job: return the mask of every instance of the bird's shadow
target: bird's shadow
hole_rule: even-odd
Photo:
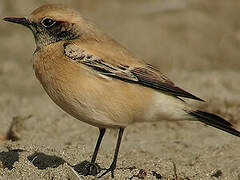
[[[7,152],[0,152],[0,160],[2,163],[3,168],[7,168],[7,169],[11,170],[15,167],[13,166],[15,162],[19,160],[19,152],[23,152],[23,150],[21,149],[13,149],[15,150],[10,150]]]
[[[54,155],[48,155],[41,152],[36,152],[26,158],[36,167],[41,170],[48,168],[56,168],[61,165],[65,163],[66,161],[63,159]]]
[[[85,175],[83,176],[91,175],[95,176],[99,174],[103,169],[97,164],[94,163],[94,164],[87,161],[83,161],[78,164],[74,165],[71,165],[68,163],[63,159],[62,158],[55,155],[48,155],[44,153],[40,152],[34,152],[34,153],[28,156],[27,158],[29,162],[30,162],[36,167],[41,170],[43,170],[49,168],[56,168],[65,163],[66,163],[70,166],[80,175]],[[6,151],[0,152],[0,160],[2,163],[3,168],[7,168],[8,170],[12,170],[14,167],[14,163],[18,161],[19,161],[19,155],[20,153],[25,151],[26,150],[18,149],[13,149]],[[138,174],[134,175],[130,178],[129,179],[136,177],[140,179],[144,179],[141,175],[145,173],[139,173],[141,172],[145,172],[141,169]],[[161,175],[154,172],[153,174],[156,178],[157,179],[161,179]],[[128,167],[130,168],[125,168],[131,171],[134,169],[139,169],[135,167]]]
[[[48,168],[55,168],[65,163],[66,161],[63,159],[54,155],[53,156],[45,154],[41,152],[35,152],[27,157],[28,160],[37,168],[42,170]],[[12,170],[14,167],[14,163],[18,161],[19,161],[19,153],[23,152],[25,150],[19,149],[15,149],[4,152],[6,151],[0,152],[0,160],[2,163],[3,168],[7,168],[8,170]]]
[[[44,153],[40,152],[34,152],[34,153],[28,156],[27,158],[29,162],[30,162],[36,167],[41,170],[43,170],[47,168],[56,168],[65,163],[66,163],[70,166],[79,174],[83,175],[87,175],[86,172],[88,168],[90,163],[89,163],[86,161],[84,161],[78,164],[72,166],[63,159],[62,158],[55,155],[48,155]],[[2,163],[3,168],[7,168],[8,170],[12,170],[14,167],[14,163],[18,161],[19,161],[19,153],[23,152],[25,150],[19,149],[13,149],[11,150],[0,152],[0,160]],[[96,166],[96,172],[93,174],[97,174],[99,173],[101,168],[98,166]]]

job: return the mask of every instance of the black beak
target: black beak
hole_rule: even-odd
[[[31,24],[29,20],[28,20],[24,17],[6,17],[2,20],[6,21],[19,24],[29,27]]]

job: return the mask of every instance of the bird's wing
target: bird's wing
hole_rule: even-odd
[[[76,45],[72,44],[64,44],[64,54],[69,58],[75,62],[83,64],[104,75],[115,78],[125,81],[142,85],[147,87],[152,88],[177,97],[182,97],[189,98],[201,101],[203,100],[193,95],[178,87],[158,70],[146,63],[144,67],[140,66],[135,67],[117,63],[112,63],[90,53]]]

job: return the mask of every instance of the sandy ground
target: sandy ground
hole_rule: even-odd
[[[233,123],[236,128],[240,129],[240,23],[240,1],[234,0],[160,0],[133,0],[129,1],[105,0],[78,1],[70,0],[68,5],[74,7],[96,23],[105,31],[134,52],[135,54],[158,67],[181,87],[206,100],[206,103],[187,101],[191,104],[202,109],[219,114]],[[47,96],[34,76],[31,59],[32,54],[35,48],[33,37],[30,31],[22,27],[0,21],[0,40],[1,44],[0,53],[0,138],[6,136],[12,123],[13,125],[10,135],[12,140],[0,140],[0,179],[79,179],[71,167],[85,160],[90,160],[91,155],[98,135],[98,129],[76,120],[60,110]],[[240,139],[197,122],[168,122],[162,121],[158,123],[146,124],[136,124],[127,128],[120,151],[117,168],[115,172],[116,179],[138,179],[137,175],[142,168],[147,174],[146,179],[185,179],[205,179],[240,180]],[[64,2],[62,1],[42,0],[36,1],[28,0],[22,1],[0,0],[0,17],[12,15],[26,15],[39,6],[47,2]],[[101,167],[108,167],[111,162],[117,135],[116,130],[108,130],[101,147],[97,161]],[[94,179],[94,177],[80,177],[84,179]],[[110,179],[109,175],[104,179]]]

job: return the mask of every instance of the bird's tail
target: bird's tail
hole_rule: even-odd
[[[191,115],[191,116],[203,123],[214,127],[229,133],[236,136],[240,137],[240,132],[233,128],[231,123],[230,123],[224,119],[216,115],[211,113],[205,112],[198,110],[194,111],[191,111],[187,113]]]

